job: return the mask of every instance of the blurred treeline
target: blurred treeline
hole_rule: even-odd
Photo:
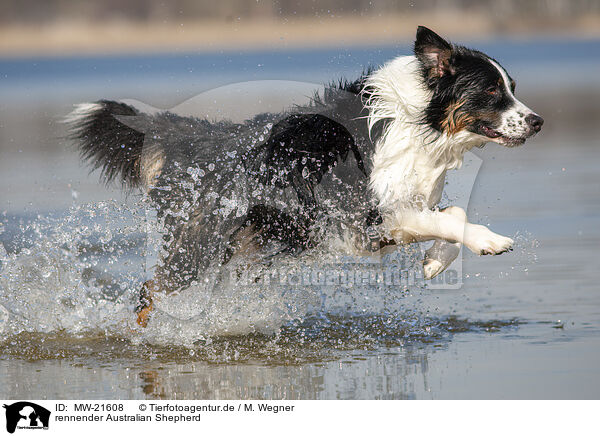
[[[433,12],[437,13],[466,11],[483,15],[500,26],[514,19],[550,22],[569,21],[589,14],[600,15],[600,0],[409,0],[322,0],[318,1],[284,0],[268,1],[254,0],[60,0],[0,0],[0,24],[40,24],[64,21],[129,21],[140,22],[204,20],[227,21],[256,19],[261,20],[279,20],[323,17],[358,16],[380,16],[388,14],[403,14]]]

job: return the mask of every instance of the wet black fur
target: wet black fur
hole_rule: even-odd
[[[135,187],[140,185],[140,175],[139,168],[141,155],[144,142],[144,133],[128,127],[118,120],[118,116],[136,116],[139,112],[131,106],[117,102],[100,99],[97,103],[102,109],[94,112],[93,116],[89,116],[82,119],[71,129],[70,138],[78,143],[82,158],[90,162],[94,169],[101,169],[104,180],[108,183],[118,178],[126,187]]]

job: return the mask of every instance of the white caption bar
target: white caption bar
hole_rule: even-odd
[[[88,401],[0,400],[4,407],[0,416],[0,434],[36,435],[35,430],[45,430],[43,434],[71,435],[142,434],[146,435],[235,433],[268,435],[309,434],[377,434],[470,435],[542,434],[546,435],[585,434],[598,429],[594,416],[600,405],[598,401],[340,401],[168,401],[155,400],[135,401]]]

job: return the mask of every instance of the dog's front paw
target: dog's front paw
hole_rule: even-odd
[[[510,250],[514,242],[511,238],[506,237],[497,234],[489,230],[487,227],[479,225],[470,225],[466,230],[465,245],[472,251],[477,254],[484,255],[498,255]]]

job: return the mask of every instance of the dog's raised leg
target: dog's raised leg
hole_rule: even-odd
[[[452,207],[442,211],[412,211],[408,210],[398,211],[397,222],[391,232],[393,239],[405,243],[419,242],[435,239],[442,239],[452,243],[461,243],[475,253],[482,255],[488,254],[496,255],[510,250],[514,241],[510,238],[499,235],[491,231],[485,226],[469,223],[463,210],[457,207]]]
[[[154,280],[147,280],[143,285],[139,293],[139,302],[136,308],[137,318],[136,322],[142,327],[146,327],[151,313],[153,309],[153,295],[159,290],[158,286]]]

